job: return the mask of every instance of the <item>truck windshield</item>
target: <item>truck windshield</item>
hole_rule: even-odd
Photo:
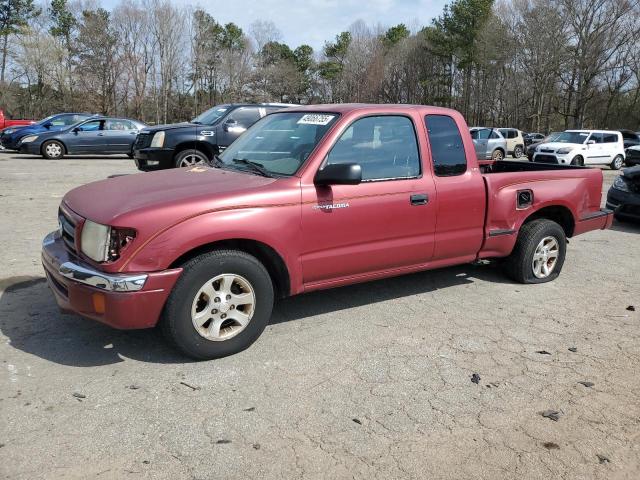
[[[566,131],[561,133],[560,133],[554,141],[555,142],[563,143],[582,144],[585,142],[589,135],[589,133],[585,132],[576,132]]]
[[[219,160],[228,167],[246,169],[241,165],[249,163],[256,164],[269,173],[287,176],[293,175],[307,159],[316,146],[338,118],[338,113],[323,113],[287,112],[268,115],[256,123],[234,142],[220,155]]]
[[[229,105],[218,105],[202,113],[193,119],[191,123],[196,123],[206,125],[212,125],[220,118],[225,115],[225,114],[229,109]]]

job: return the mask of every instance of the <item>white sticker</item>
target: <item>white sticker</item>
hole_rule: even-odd
[[[306,114],[299,120],[298,120],[297,124],[321,125],[327,125],[334,117],[334,115],[318,114]]]

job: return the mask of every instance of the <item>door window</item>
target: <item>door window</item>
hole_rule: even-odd
[[[116,119],[110,119],[105,121],[105,130],[113,130],[117,131],[130,130],[134,130],[135,128],[131,121],[126,120]]]
[[[603,134],[603,143],[617,143],[618,141],[618,135],[614,133],[612,134]]]
[[[431,151],[432,160],[434,165],[434,171],[437,176],[453,176],[463,174],[467,169],[466,157],[463,142],[458,128],[453,118],[446,115],[427,115],[425,119]]]
[[[592,133],[588,141],[593,141],[597,144],[599,144],[603,143],[603,137],[602,133]]]
[[[495,130],[491,130],[489,136],[490,139],[498,139],[502,138],[500,134],[496,131]]]
[[[80,131],[87,132],[101,130],[101,124],[104,122],[100,120],[95,120],[97,121],[92,121],[82,124],[79,128]]]
[[[328,155],[326,163],[331,164],[358,163],[361,167],[363,181],[414,178],[420,174],[420,162],[416,135],[412,121],[408,118],[403,116],[385,116],[366,117],[358,120],[351,124],[336,143]]]
[[[473,130],[470,132],[473,140],[486,140],[489,138],[490,130],[488,129],[476,129],[478,130]]]

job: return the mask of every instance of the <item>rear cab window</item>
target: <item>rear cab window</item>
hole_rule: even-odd
[[[461,134],[456,123],[451,116],[443,115],[426,115],[425,120],[433,165],[435,175],[443,177],[461,175],[467,171],[467,161]]]

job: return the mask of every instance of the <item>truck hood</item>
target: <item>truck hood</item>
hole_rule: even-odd
[[[146,133],[154,133],[160,131],[164,131],[180,129],[191,128],[202,127],[203,125],[186,122],[170,124],[151,126],[153,127],[145,127],[142,131]]]
[[[193,167],[127,175],[120,176],[92,183],[73,189],[65,195],[63,202],[72,210],[83,217],[105,225],[128,227],[136,227],[141,220],[160,229],[165,224],[205,211],[240,204],[244,195],[253,194],[279,180],[247,173],[208,167]]]

